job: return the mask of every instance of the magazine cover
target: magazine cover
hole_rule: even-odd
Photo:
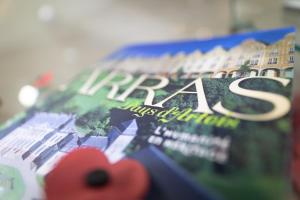
[[[295,28],[289,27],[280,29],[253,32],[208,39],[134,45],[123,48],[88,68],[69,82],[49,94],[43,96],[35,106],[2,125],[0,132],[0,195],[2,199],[43,199],[43,179],[61,158],[73,149],[80,147],[94,147],[104,152],[112,163],[127,157],[135,159],[144,165],[150,175],[152,185],[147,199],[222,199],[226,200],[247,199],[290,199],[293,192],[290,179],[291,145],[291,126],[290,122],[291,94],[294,68]]]

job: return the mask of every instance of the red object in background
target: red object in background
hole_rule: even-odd
[[[33,84],[33,86],[35,86],[37,88],[43,88],[49,86],[53,79],[53,75],[52,72],[49,72],[45,73],[39,76],[38,79],[35,80]]]
[[[300,197],[300,95],[298,95],[294,98],[293,103],[293,152],[292,171],[292,179],[294,188],[299,197]]]
[[[110,164],[108,160],[104,154],[95,148],[78,148],[67,155],[60,161],[59,161],[57,165],[45,178],[45,191],[47,200],[129,200],[142,200],[148,190],[149,184],[149,178],[147,172],[141,164],[135,160],[127,159],[122,160],[114,164]]]

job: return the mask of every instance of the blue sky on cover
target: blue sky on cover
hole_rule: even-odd
[[[244,40],[251,39],[268,44],[272,44],[283,38],[286,34],[297,31],[294,27],[288,27],[282,28],[269,30],[265,30],[252,32],[242,33],[225,36],[206,39],[177,41],[154,43],[143,44],[131,45],[123,48],[107,57],[109,59],[132,57],[138,56],[145,57],[157,57],[167,53],[173,55],[179,52],[183,52],[188,53],[195,51],[197,49],[204,53],[212,49],[217,46],[221,46],[226,49],[229,49],[243,42]]]

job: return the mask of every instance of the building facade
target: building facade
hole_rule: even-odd
[[[116,61],[107,60],[99,64],[108,69],[115,69],[135,73],[143,73],[173,75],[179,72],[183,73],[185,77],[198,77],[225,78],[236,77],[241,76],[241,66],[248,70],[243,71],[243,76],[265,76],[288,77],[293,77],[293,68],[295,48],[295,35],[291,33],[275,43],[268,45],[256,40],[250,39],[246,40],[240,44],[230,49],[225,49],[221,46],[217,46],[209,51],[204,53],[197,50],[187,54],[183,52],[179,52],[174,55],[166,54],[159,57],[146,57],[142,56],[130,57]]]

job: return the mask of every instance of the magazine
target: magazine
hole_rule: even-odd
[[[0,132],[0,195],[6,199],[32,199],[42,198],[43,177],[54,167],[58,160],[72,150],[79,147],[94,147],[104,152],[112,163],[127,157],[135,158],[147,168],[153,183],[148,199],[250,199],[289,199],[292,193],[289,171],[291,156],[291,126],[290,122],[291,96],[294,69],[295,31],[293,27],[239,34],[202,40],[193,40],[133,45],[120,49],[79,74],[73,80],[42,98],[36,105],[3,125]]]

